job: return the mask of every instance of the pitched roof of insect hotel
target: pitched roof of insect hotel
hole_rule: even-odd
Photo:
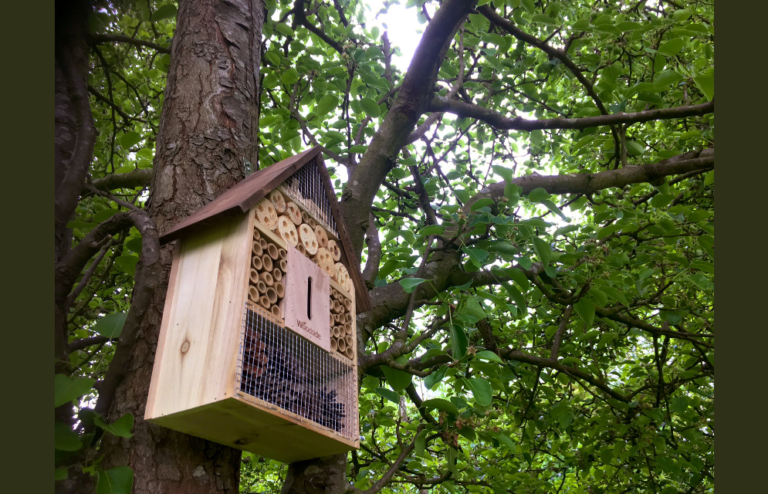
[[[161,245],[197,232],[225,218],[246,213],[279,186],[303,207],[325,222],[328,230],[337,234],[341,245],[342,262],[346,264],[355,289],[357,312],[365,312],[372,308],[367,288],[360,272],[359,263],[353,250],[350,239],[339,210],[335,192],[323,160],[320,145],[308,150],[255,172],[167,231],[160,236]]]

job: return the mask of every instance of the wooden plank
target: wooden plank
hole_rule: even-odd
[[[288,463],[346,452],[359,447],[359,441],[350,441],[340,437],[332,438],[320,431],[316,431],[296,423],[278,413],[273,413],[236,398],[229,398],[205,406],[172,415],[150,420],[152,422],[175,430]]]
[[[330,352],[330,277],[325,271],[293,247],[288,246],[288,268],[285,279],[285,287],[286,291],[284,313],[285,326],[326,351]],[[310,296],[308,283],[311,278],[311,294]]]
[[[147,403],[145,409],[145,419],[152,416],[158,391],[159,377],[161,367],[156,360],[164,354],[169,331],[168,328],[171,318],[165,316],[171,314],[175,297],[175,293],[177,288],[178,270],[180,258],[181,242],[178,242],[174,248],[171,268],[164,307],[163,315],[156,351]]]
[[[231,360],[235,358],[241,326],[244,298],[243,284],[247,282],[247,271],[242,268],[250,253],[250,242],[244,241],[244,236],[248,236],[246,215],[241,215],[199,234],[185,238],[181,245],[177,266],[176,287],[170,297],[171,304],[162,317],[167,328],[162,347],[158,347],[153,375],[154,394],[151,407],[146,407],[147,418],[171,414],[222,399],[226,394],[229,383],[234,377]]]

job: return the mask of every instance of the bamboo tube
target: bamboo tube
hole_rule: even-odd
[[[269,243],[263,238],[261,238],[259,242],[260,242],[261,247],[266,250],[268,247]]]
[[[338,350],[342,353],[344,353],[347,347],[346,342],[345,343],[344,339],[338,339]]]
[[[354,360],[354,352],[351,346],[347,346],[345,353],[345,356],[351,360]]]
[[[281,270],[277,267],[275,267],[272,272],[272,276],[273,276],[275,282],[278,282],[282,280],[283,276],[283,274]]]
[[[281,259],[278,263],[278,266],[283,273],[284,274],[288,273],[287,272],[287,260],[285,260]]]
[[[346,323],[343,325],[344,329],[344,333],[347,335],[352,335],[352,326],[350,323]]]
[[[269,198],[271,202],[277,213],[282,214],[286,209],[286,202],[284,197],[278,190],[274,190],[269,194]]]
[[[328,247],[328,243],[329,241],[327,235],[325,231],[322,227],[318,226],[315,226],[314,229],[319,245],[326,248]]]
[[[337,341],[333,338],[331,338],[330,343],[330,347],[333,352],[337,351],[337,346],[338,348]]]
[[[308,213],[302,211],[301,215],[302,219],[302,223],[309,224],[310,220],[310,217]]]
[[[263,268],[263,263],[261,257],[255,256],[252,259],[252,267],[258,271],[262,270]]]
[[[261,280],[257,283],[256,287],[259,292],[259,293],[263,294],[266,292],[267,288],[267,287],[266,283],[262,280]]]
[[[346,312],[351,312],[352,304],[350,300],[346,299],[344,299],[343,302],[344,307]]]
[[[287,258],[287,251],[284,249],[280,248],[278,251],[279,255],[279,258],[282,260],[286,260]]]
[[[346,322],[351,324],[352,322],[352,318],[351,314],[347,313],[349,314],[345,314],[345,320]]]
[[[270,304],[274,304],[277,302],[278,298],[276,290],[272,287],[267,288],[266,293],[265,295],[268,297]]]
[[[269,272],[264,272],[260,275],[260,279],[269,287],[272,287],[274,284],[274,280],[271,273]]]
[[[278,297],[282,299],[285,295],[285,287],[283,283],[282,282],[279,282],[275,283],[274,287],[277,293]]]
[[[261,239],[261,235],[258,229],[254,228],[253,233],[253,237],[254,241],[258,241]]]
[[[332,330],[333,336],[337,338],[341,336],[341,334],[338,326],[333,326]]]
[[[251,286],[250,288],[249,286],[249,299],[255,303],[259,303],[259,293],[256,287],[255,286]]]
[[[259,275],[257,270],[255,269],[251,269],[250,272],[250,282],[254,285],[258,283],[259,279]]]
[[[252,246],[252,251],[253,255],[260,256],[263,254],[263,249],[259,241],[253,241]]]
[[[297,249],[301,254],[306,256],[306,249],[302,243],[300,241],[297,245]]]
[[[313,217],[309,216],[309,224],[313,230],[318,226],[316,221]]]
[[[267,251],[269,255],[273,260],[277,260],[279,257],[279,255],[277,247],[273,244],[269,244],[267,248]]]
[[[272,258],[267,254],[266,254],[261,257],[264,271],[269,272],[273,271],[273,265]]]
[[[259,300],[259,304],[264,308],[268,310],[269,310],[270,306],[269,298],[265,295],[262,295]]]
[[[347,347],[351,347],[353,343],[351,335],[347,335],[344,337]]]
[[[339,302],[334,300],[332,306],[332,311],[335,313],[340,313],[341,311],[342,306],[341,305]]]
[[[274,305],[271,307],[271,311],[274,316],[278,318],[282,319],[282,311],[278,305]]]

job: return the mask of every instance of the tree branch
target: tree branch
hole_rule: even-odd
[[[153,42],[130,37],[123,35],[115,35],[104,34],[100,35],[91,35],[87,38],[90,44],[98,44],[114,42],[125,43],[138,47],[144,47],[151,48],[161,53],[170,54],[170,48],[164,47]]]
[[[550,119],[529,120],[521,117],[509,118],[494,110],[473,104],[466,103],[460,100],[437,96],[431,100],[427,111],[451,113],[464,118],[474,118],[482,121],[500,130],[519,130],[523,131],[561,129],[582,129],[607,125],[640,123],[655,120],[674,119],[714,113],[714,100],[703,104],[662,109],[657,109],[631,113],[619,113],[592,117],[572,118],[559,117]]]
[[[122,174],[112,174],[100,179],[93,180],[90,184],[94,188],[106,191],[124,188],[129,189],[134,189],[140,187],[145,187],[149,185],[152,179],[153,173],[153,169],[138,169],[134,171]]]

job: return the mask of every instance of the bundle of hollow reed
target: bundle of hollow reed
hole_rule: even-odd
[[[340,292],[331,287],[331,346],[331,351],[342,355],[351,360],[354,360],[354,346],[355,342],[352,327],[352,302]]]
[[[286,349],[260,340],[256,331],[247,331],[244,343],[241,390],[255,397],[273,404],[326,427],[339,431],[344,427],[344,404],[336,401],[337,394],[335,390],[328,390],[325,386],[321,389],[319,384],[308,376],[296,355]]]
[[[260,233],[258,229],[254,228],[252,243],[251,262],[249,277],[249,286],[248,297],[250,301],[268,311],[280,320],[283,316],[280,304],[285,295],[285,288],[284,279],[287,268],[287,253],[284,249],[269,241]]]

